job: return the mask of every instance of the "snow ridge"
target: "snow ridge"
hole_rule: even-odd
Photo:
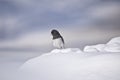
[[[21,74],[22,74],[20,80],[22,80],[21,78],[26,78],[24,80],[120,80],[120,59],[120,37],[113,39],[106,44],[100,44],[92,46],[87,46],[84,48],[84,52],[83,52],[78,48],[73,48],[59,49],[55,49],[50,52],[29,60],[23,64],[19,70]]]
[[[84,48],[84,52],[120,52],[120,37],[116,37],[118,38],[114,38],[111,40],[106,44],[99,44],[91,46],[87,46]]]

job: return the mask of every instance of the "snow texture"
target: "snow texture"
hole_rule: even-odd
[[[104,52],[98,53],[97,50],[105,49],[103,44],[101,44],[96,46],[100,48],[95,49],[97,51],[93,53],[90,53],[92,52],[86,53],[81,51],[80,49],[76,48],[59,49],[55,49],[50,52],[29,60],[20,67],[19,72],[22,73],[21,77],[20,79],[21,80],[120,80],[120,53],[114,53]],[[116,38],[109,42],[107,43],[109,44],[113,43],[112,44],[116,41],[117,44]],[[91,51],[94,50],[94,49],[91,49]],[[22,78],[24,78],[25,79],[21,79]]]
[[[120,52],[120,37],[116,37],[118,38],[114,38],[111,40],[106,44],[100,44],[91,46],[87,46],[84,48],[84,52]]]

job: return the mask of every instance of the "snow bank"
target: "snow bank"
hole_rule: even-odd
[[[120,80],[120,61],[120,53],[92,53],[86,54],[88,53],[83,53],[80,49],[76,48],[70,48],[66,49],[62,49],[62,50],[57,49],[53,50],[49,53],[47,53],[43,55],[32,59],[27,61],[27,62],[22,65],[19,71],[22,73],[20,80],[23,78],[25,78],[21,80]]]
[[[91,46],[87,46],[84,48],[84,52],[120,52],[120,37],[116,37],[118,38],[114,38],[111,40],[106,44],[100,44]]]

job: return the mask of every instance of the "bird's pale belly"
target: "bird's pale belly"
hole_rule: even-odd
[[[54,39],[53,42],[53,46],[57,48],[63,48],[64,46],[64,45],[61,38],[57,38],[59,39]]]

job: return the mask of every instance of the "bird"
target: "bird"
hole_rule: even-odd
[[[53,46],[59,49],[64,49],[65,47],[65,43],[63,38],[59,32],[58,30],[54,29],[51,31],[52,36],[53,36],[52,40],[53,44]]]

